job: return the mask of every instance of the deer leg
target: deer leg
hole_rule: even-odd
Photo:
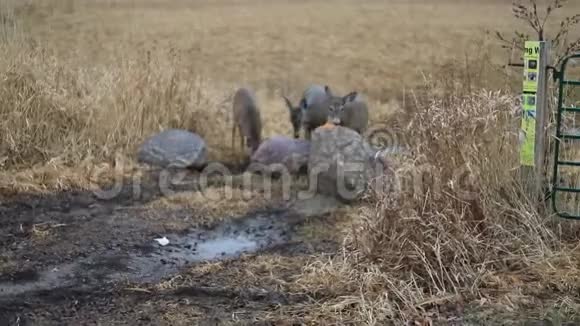
[[[240,140],[242,152],[242,153],[245,158],[246,153],[246,149],[245,145],[246,143],[246,139],[243,135],[241,138],[240,136]]]
[[[311,140],[311,132],[310,128],[306,128],[304,129],[305,135],[305,139],[309,141]]]
[[[231,146],[232,152],[235,152],[235,147],[234,149],[235,143],[234,145],[235,141],[235,137],[236,125],[234,122],[232,129],[232,131]]]

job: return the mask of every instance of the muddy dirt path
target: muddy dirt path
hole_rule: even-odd
[[[337,244],[330,242],[308,243],[296,238],[296,229],[308,218],[325,216],[339,205],[330,199],[315,198],[309,201],[284,203],[278,202],[259,210],[250,211],[240,216],[231,216],[220,222],[191,226],[196,213],[186,209],[151,208],[146,204],[162,196],[153,179],[143,184],[140,196],[136,199],[129,184],[113,200],[100,200],[91,192],[58,193],[46,196],[24,195],[0,203],[0,231],[3,235],[0,243],[0,325],[55,324],[95,323],[99,320],[117,321],[134,319],[130,307],[152,301],[162,306],[167,301],[180,300],[184,295],[192,302],[199,301],[196,307],[207,310],[198,319],[208,321],[217,316],[224,316],[242,300],[251,305],[257,303],[263,311],[272,305],[306,298],[295,298],[273,291],[227,286],[234,281],[225,275],[205,275],[169,293],[123,292],[123,288],[145,288],[179,276],[196,264],[211,261],[223,261],[232,264],[240,264],[235,260],[244,254],[274,252],[280,255],[302,255],[322,250],[335,250]],[[144,319],[155,320],[159,314],[150,309],[150,315]],[[168,244],[162,245],[153,239],[166,237]],[[184,186],[174,191],[190,191],[196,187]],[[127,324],[149,324],[134,321]],[[236,269],[245,269],[242,262]],[[109,311],[103,315],[99,313],[103,309]],[[162,325],[166,320],[156,320]]]
[[[152,241],[142,245],[141,248],[127,252],[115,250],[102,254],[96,254],[67,263],[54,266],[42,271],[32,271],[16,274],[21,277],[0,282],[0,301],[13,301],[16,296],[60,288],[81,287],[85,289],[92,287],[97,288],[107,283],[125,281],[133,283],[153,283],[175,274],[181,269],[191,263],[234,258],[244,253],[251,253],[270,248],[289,241],[289,236],[292,231],[292,224],[299,222],[300,218],[292,217],[287,210],[272,210],[261,212],[252,212],[248,216],[218,225],[210,229],[193,229],[184,234],[170,234],[163,236],[170,242],[165,245]]]

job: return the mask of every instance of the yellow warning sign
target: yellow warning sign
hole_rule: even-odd
[[[523,81],[522,109],[523,113],[521,124],[521,137],[520,163],[525,166],[534,166],[535,142],[536,108],[537,99],[536,94],[538,87],[539,68],[540,58],[540,42],[536,41],[525,41],[524,58]]]

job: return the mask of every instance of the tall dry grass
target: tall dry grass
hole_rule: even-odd
[[[392,174],[386,177],[385,187],[368,192],[369,202],[353,215],[354,224],[345,239],[345,253],[327,261],[318,260],[306,267],[298,283],[305,291],[321,291],[329,300],[299,312],[314,320],[321,316],[331,316],[335,322],[357,322],[374,325],[390,322],[397,324],[430,320],[449,321],[460,316],[464,317],[479,311],[491,310],[495,314],[507,313],[520,314],[519,318],[544,318],[551,306],[564,316],[571,317],[579,307],[577,297],[580,273],[577,247],[578,225],[556,219],[537,210],[537,203],[527,197],[518,174],[519,157],[517,135],[519,126],[517,97],[504,92],[479,90],[471,92],[459,91],[438,96],[435,90],[415,102],[415,114],[399,139],[406,139],[414,152],[413,156],[392,160]],[[441,88],[441,82],[429,82],[427,88]],[[500,319],[487,322],[497,323]]]
[[[206,138],[212,159],[224,158],[219,153],[228,153],[224,148],[223,134],[227,132],[230,116],[226,106],[229,92],[212,88],[202,76],[187,75],[177,69],[168,61],[162,60],[155,54],[146,55],[141,61],[126,61],[114,66],[72,66],[60,61],[51,53],[41,48],[34,48],[10,56],[4,48],[1,57],[2,75],[0,91],[0,129],[4,138],[0,147],[0,162],[4,168],[12,170],[41,170],[52,167],[55,174],[65,168],[73,169],[84,164],[88,166],[102,162],[110,162],[118,155],[133,158],[139,144],[145,137],[166,128],[181,128],[198,132]],[[214,119],[223,122],[212,126],[206,122]],[[48,187],[52,181],[48,180]]]

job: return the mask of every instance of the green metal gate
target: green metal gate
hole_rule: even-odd
[[[561,142],[567,140],[580,141],[580,133],[574,134],[563,134],[561,129],[562,127],[562,116],[566,113],[571,113],[573,114],[580,113],[580,108],[574,105],[570,106],[566,106],[564,99],[565,96],[564,91],[565,86],[574,87],[580,87],[580,80],[567,80],[565,72],[569,61],[576,58],[580,59],[580,53],[576,53],[565,58],[561,65],[560,71],[555,73],[555,78],[558,82],[558,100],[557,107],[556,130],[555,148],[552,183],[552,192],[551,196],[553,209],[558,216],[563,218],[580,220],[580,215],[571,214],[562,210],[558,207],[557,198],[559,193],[570,193],[580,195],[580,189],[575,186],[561,186],[560,167],[565,166],[573,168],[578,168],[580,173],[580,161],[565,159],[561,158]]]

